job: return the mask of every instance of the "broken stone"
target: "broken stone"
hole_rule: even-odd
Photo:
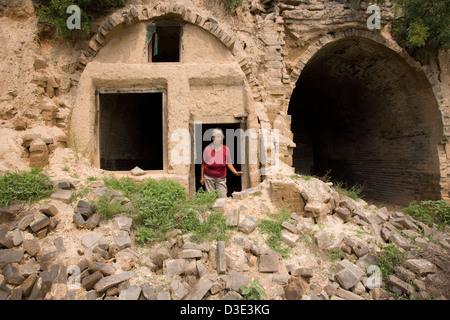
[[[289,280],[289,273],[285,273],[287,272],[283,273],[279,273],[275,274],[272,278],[272,282],[273,282],[280,285],[287,285]]]
[[[158,292],[157,296],[157,300],[171,300],[171,297],[170,292],[166,291],[160,291],[162,292]]]
[[[119,284],[132,278],[133,276],[133,272],[131,271],[127,271],[129,272],[124,272],[120,274],[108,276],[103,278],[96,283],[94,287],[97,293],[102,293],[111,288]]]
[[[132,175],[137,176],[145,175],[145,171],[140,168],[136,166],[135,168],[134,168],[130,171]]]
[[[73,194],[73,190],[57,189],[51,196],[52,199],[61,201],[67,204],[69,204],[71,200]]]
[[[172,281],[170,285],[171,295],[172,300],[182,300],[189,292],[189,291],[186,287],[180,280],[176,279],[177,280]]]
[[[184,259],[167,259],[163,261],[163,274],[169,277],[182,274],[185,270],[185,267],[186,263]]]
[[[24,282],[25,278],[20,274],[19,269],[12,264],[7,264],[3,269],[2,274],[3,272],[4,281],[5,283],[15,285],[20,285]]]
[[[302,279],[297,277],[293,277],[289,282],[284,291],[286,300],[301,300],[307,288],[307,284]]]
[[[81,241],[84,247],[89,248],[93,247],[99,240],[101,237],[101,235],[96,233],[90,232],[92,233],[85,233],[82,237]]]
[[[223,300],[242,300],[243,298],[240,294],[234,291],[228,291],[230,292],[226,293],[222,299]]]
[[[291,275],[296,276],[301,276],[305,278],[309,278],[313,277],[313,269],[309,268],[297,268],[291,272]]]
[[[49,271],[43,271],[39,276],[39,277],[36,281],[31,292],[29,300],[42,300],[45,296],[50,290],[53,283],[52,282],[51,275]]]
[[[49,152],[48,148],[46,144],[42,139],[38,138],[33,140],[30,144],[29,148],[30,154],[30,167],[39,168],[40,168],[44,167],[48,165]]]
[[[354,286],[359,282],[359,278],[350,270],[346,268],[336,273],[335,278],[342,287],[347,290],[353,287]]]
[[[245,219],[241,222],[239,224],[239,228],[247,234],[251,233],[257,226],[258,225],[258,221],[256,220],[251,216],[247,215]]]
[[[12,263],[20,262],[23,258],[24,252],[23,250],[15,249],[2,249],[4,250],[0,250],[0,268],[2,268],[6,265]]]
[[[336,292],[336,296],[337,296],[345,300],[365,300],[364,298],[350,291],[345,290],[341,288],[337,288]]]
[[[84,288],[88,291],[94,288],[95,284],[103,278],[103,274],[99,271],[97,271],[92,274],[87,276],[82,279],[82,284]]]
[[[332,244],[331,240],[328,235],[325,231],[322,230],[314,234],[314,240],[320,249],[323,249],[327,247]]]
[[[410,259],[405,261],[405,267],[411,270],[420,276],[425,276],[432,273],[436,273],[438,271],[437,270],[436,266],[427,260],[423,259]]]
[[[366,246],[362,248],[355,251],[356,256],[359,258],[369,253],[370,251],[368,247]]]
[[[289,246],[291,247],[295,247],[299,238],[299,235],[297,235],[285,229],[282,229],[280,235],[280,240],[284,242]]]
[[[340,271],[346,269],[350,270],[358,279],[358,281],[362,279],[365,275],[365,272],[360,268],[346,259],[339,261],[337,265],[336,266],[337,270]]]
[[[391,275],[388,278],[388,284],[397,288],[401,290],[401,292],[408,294],[413,294],[414,292],[414,287],[408,284],[395,276]]]
[[[40,211],[50,217],[56,216],[57,215],[59,211],[58,210],[54,205],[50,204],[45,204],[40,207],[39,210]]]
[[[21,234],[20,230],[16,228],[16,230],[15,228],[11,234],[12,242],[14,246],[18,246],[22,244],[23,240],[22,234]]]
[[[185,300],[201,300],[206,294],[209,291],[213,284],[213,282],[208,279],[201,279],[194,287],[190,293],[185,297]]]
[[[50,224],[50,219],[45,215],[39,215],[35,220],[30,226],[30,229],[34,232],[36,232],[46,227]]]
[[[122,289],[119,295],[118,300],[139,300],[140,295],[142,290],[140,286],[136,285],[130,285],[126,284]]]
[[[40,251],[36,256],[36,260],[38,261],[41,266],[43,270],[47,269],[51,264],[53,260],[57,257],[58,253],[58,251],[53,247],[43,247]]]
[[[343,221],[346,222],[350,221],[351,217],[351,212],[348,210],[344,208],[338,208],[337,207],[336,212]]]
[[[399,247],[405,250],[408,250],[414,248],[414,245],[409,242],[408,240],[403,237],[397,232],[392,232],[390,237],[389,240],[394,243]]]
[[[168,259],[171,259],[171,256],[168,249],[164,247],[162,247],[155,250],[150,254],[150,258],[153,263],[160,268],[163,267],[163,262]]]
[[[116,245],[118,246],[119,250],[121,250],[125,248],[130,247],[132,243],[128,233],[127,231],[119,230],[115,230],[112,235]]]
[[[22,289],[23,295],[24,297],[28,297],[30,295],[33,288],[38,277],[38,275],[36,274],[31,274],[22,284],[20,287],[21,291]]]
[[[157,298],[155,294],[148,284],[144,284],[142,287],[142,293],[145,299],[150,300],[157,300]]]
[[[17,225],[17,227],[21,230],[25,230],[34,220],[35,219],[34,214],[28,214],[21,218]]]
[[[94,214],[90,217],[89,217],[85,224],[85,228],[89,230],[92,230],[96,228],[100,220],[100,215],[98,214]]]
[[[217,246],[217,251],[216,255],[217,259],[217,272],[220,274],[222,274],[226,272],[227,266],[226,256],[225,247],[225,242],[223,241],[218,241]]]
[[[26,277],[27,277],[33,274],[38,274],[40,270],[40,266],[34,259],[29,261],[24,265],[22,266],[21,271],[23,276]]]
[[[244,274],[234,271],[236,270],[231,270],[227,275],[225,279],[225,288],[231,290],[238,292],[240,292],[242,286],[247,286],[249,281],[249,278]]]
[[[129,232],[131,228],[132,224],[132,218],[126,217],[117,217],[113,219],[115,228],[119,229],[120,230],[127,231]]]
[[[271,254],[264,254],[259,256],[259,265],[258,263],[259,272],[266,273],[271,273],[278,272],[279,268],[279,258],[277,255]]]
[[[190,259],[201,258],[202,256],[202,251],[194,249],[187,249],[180,251],[178,254],[178,258],[183,259]]]
[[[228,227],[229,226],[237,227],[239,224],[240,209],[232,209],[226,211],[227,223]]]

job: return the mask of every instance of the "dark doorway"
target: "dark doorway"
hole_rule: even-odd
[[[430,84],[422,72],[411,68],[403,58],[391,50],[373,41],[357,37],[350,37],[329,43],[319,50],[308,62],[303,69],[290,100],[289,113],[292,117],[292,130],[296,147],[293,154],[293,161],[296,172],[322,177],[326,175],[334,182],[342,182],[348,186],[363,185],[363,196],[367,199],[402,205],[406,205],[413,200],[435,200],[440,198],[440,178],[437,147],[442,136],[442,122],[437,103]]]
[[[104,93],[99,95],[100,106],[99,129],[99,134],[100,168],[105,170],[118,171],[128,171],[137,166],[144,170],[163,170],[163,92],[157,92],[155,93]]]
[[[236,130],[241,128],[240,123],[234,123],[206,124],[202,124],[195,124],[195,129],[196,135],[195,139],[196,143],[201,142],[202,146],[201,150],[197,146],[195,153],[195,190],[198,191],[201,187],[206,191],[205,187],[200,184],[201,162],[203,150],[211,143],[211,140],[207,141],[203,141],[204,134],[208,129],[221,128],[225,136],[223,144],[229,147],[234,168],[238,171],[241,171],[241,165],[238,160],[238,148],[241,137],[240,132]],[[231,196],[234,191],[241,191],[242,189],[241,177],[235,176],[231,171],[227,169],[227,187],[228,189],[227,196]],[[227,130],[232,130],[232,133],[236,133],[234,140],[233,147],[231,142],[227,140]]]

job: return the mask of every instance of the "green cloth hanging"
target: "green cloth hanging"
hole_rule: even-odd
[[[159,37],[157,33],[155,31],[154,35],[155,39],[154,44],[154,49],[153,56],[159,55],[158,54],[158,47]]]

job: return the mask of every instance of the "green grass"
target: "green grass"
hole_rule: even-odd
[[[115,178],[104,178],[105,186],[112,189],[122,191],[124,196],[131,200],[133,207],[130,213],[133,216],[137,230],[136,235],[141,243],[145,243],[164,240],[167,232],[176,228],[184,232],[189,232],[193,233],[192,241],[198,242],[208,240],[224,240],[228,239],[227,230],[229,229],[226,225],[226,219],[223,214],[215,212],[211,213],[213,204],[219,196],[218,192],[208,193],[201,190],[187,199],[185,189],[179,184],[171,180],[165,179],[158,181],[151,179],[147,179],[141,182],[135,182],[129,178],[113,179]]]
[[[435,223],[441,231],[444,231],[446,226],[450,223],[450,204],[443,200],[431,201],[433,200],[426,200],[419,203],[415,201],[411,202],[408,207],[404,208],[404,212],[408,213],[408,214],[426,224],[431,227]]]
[[[352,186],[348,186],[342,182],[339,182],[339,181],[334,183],[334,187],[338,192],[340,195],[344,195],[347,196],[356,201],[360,199],[359,198],[365,186],[357,184]]]
[[[123,205],[119,202],[111,202],[109,193],[106,193],[100,197],[100,200],[96,203],[93,204],[97,207],[97,212],[103,216],[107,218],[112,218],[117,215],[120,214],[125,214],[129,213],[129,209],[128,209]]]
[[[381,265],[379,265],[382,275],[383,280],[386,284],[389,276],[395,274],[394,268],[403,264],[403,263],[407,258],[407,252],[401,252],[399,248],[394,244],[391,243],[387,245],[379,245],[382,251],[376,255],[376,257]]]
[[[286,247],[281,243],[280,238],[282,227],[282,223],[290,218],[290,211],[285,207],[282,209],[274,213],[266,213],[272,219],[260,219],[259,223],[259,227],[262,234],[267,234],[268,236],[266,242],[269,247],[273,250],[281,254],[283,258],[287,258],[291,251],[289,247]]]
[[[25,202],[30,203],[50,196],[53,191],[53,185],[49,178],[41,173],[41,169],[32,169],[31,171],[11,172],[6,172],[0,176],[0,206],[7,206],[14,203]]]

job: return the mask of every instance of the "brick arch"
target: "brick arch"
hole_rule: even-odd
[[[309,46],[303,55],[302,55],[291,73],[290,83],[293,91],[303,69],[310,59],[324,46],[334,41],[350,37],[359,37],[371,40],[392,50],[402,57],[413,69],[424,71],[419,62],[415,60],[402,48],[394,41],[386,38],[380,35],[366,29],[360,29],[353,28],[346,30],[324,36]],[[439,90],[437,84],[436,80],[431,72],[432,71],[425,70],[425,74],[431,85],[435,94],[437,94],[436,90]],[[288,94],[288,100],[292,91]]]
[[[327,35],[312,43],[299,59],[290,76],[290,89],[286,96],[289,109],[289,104],[292,99],[297,99],[293,94],[300,80],[305,80],[304,76],[311,80],[311,68],[314,63],[314,72],[319,71],[316,67],[319,60],[323,65],[327,60],[324,59],[325,50],[332,50],[330,46],[336,47],[340,40],[356,40],[368,43],[372,42],[376,45],[380,45],[380,48],[386,48],[386,57],[393,57],[404,65],[404,70],[408,69],[415,74],[408,77],[408,81],[414,81],[419,88],[423,88],[425,96],[423,96],[426,101],[423,105],[434,114],[440,116],[439,125],[430,147],[434,148],[433,155],[438,162],[438,169],[434,171],[440,171],[440,180],[438,183],[441,189],[441,198],[448,199],[449,192],[448,185],[450,177],[447,173],[448,162],[445,153],[445,144],[449,137],[445,133],[450,126],[449,120],[443,116],[449,99],[442,96],[438,81],[428,67],[422,67],[420,63],[415,60],[402,48],[394,41],[367,30],[357,29],[353,28],[340,32]],[[328,69],[323,69],[325,76]],[[426,123],[430,119],[424,118]],[[289,110],[290,114],[295,110]]]
[[[166,16],[170,16],[178,18],[187,23],[198,26],[211,34],[227,47],[236,58],[242,70],[250,82],[255,78],[251,75],[250,60],[245,53],[235,47],[236,36],[228,33],[220,27],[218,22],[213,18],[203,16],[200,14],[192,11],[184,6],[175,3],[171,4],[161,4],[154,5],[132,6],[118,10],[111,14],[99,28],[98,32],[91,38],[86,49],[81,54],[78,60],[77,66],[77,70],[83,70],[89,62],[93,60],[102,47],[108,43],[110,34],[122,25],[129,25],[144,21],[150,21],[154,19]]]

